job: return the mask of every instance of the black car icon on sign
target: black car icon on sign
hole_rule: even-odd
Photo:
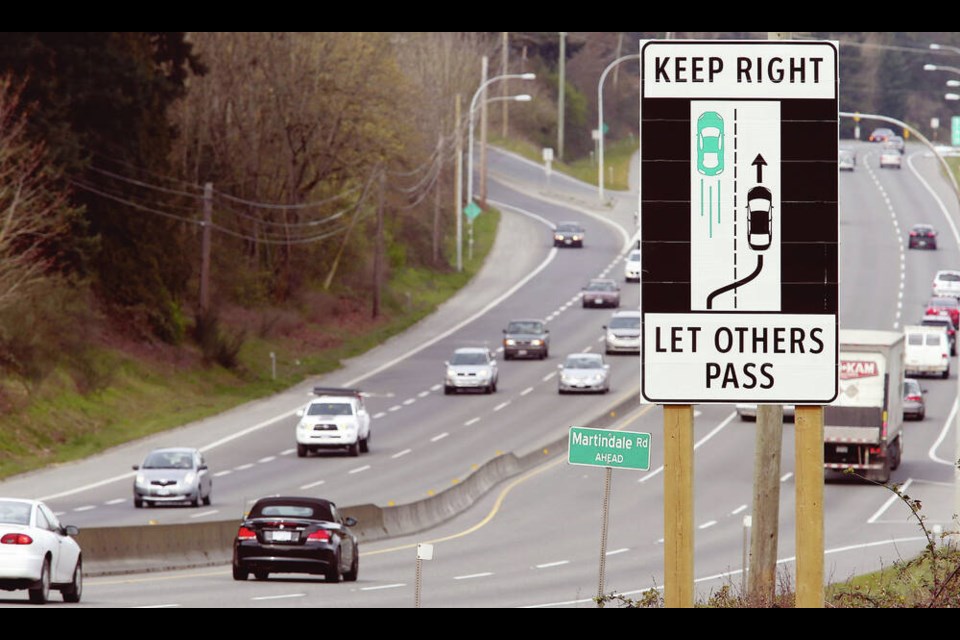
[[[772,242],[772,198],[770,190],[762,186],[757,186],[750,189],[748,193],[748,203],[747,238],[749,246],[754,250],[761,251],[768,249]]]

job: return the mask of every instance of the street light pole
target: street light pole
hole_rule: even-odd
[[[601,74],[598,84],[598,130],[599,134],[598,147],[598,194],[600,201],[604,201],[604,141],[605,135],[603,129],[604,122],[603,113],[603,85],[609,72],[623,62],[633,59],[640,59],[640,54],[631,54],[617,59],[610,63]]]
[[[936,43],[932,43],[929,45],[929,49],[935,51],[947,50],[955,53],[960,54],[960,48],[954,46],[946,45],[941,45]]]
[[[559,88],[558,111],[558,145],[557,156],[559,160],[563,160],[564,144],[564,126],[565,104],[565,63],[566,51],[565,40],[568,32],[559,32],[560,36],[559,65]]]

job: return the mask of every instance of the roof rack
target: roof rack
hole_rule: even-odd
[[[312,389],[314,394],[320,396],[332,396],[357,397],[363,395],[360,389],[347,388],[327,387],[316,386]]]

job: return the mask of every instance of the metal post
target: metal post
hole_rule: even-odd
[[[455,202],[456,230],[456,268],[458,272],[462,272],[463,268],[462,251],[463,235],[462,231],[463,205],[462,191],[463,187],[463,152],[461,118],[461,94],[457,93],[455,101],[455,131],[456,149],[455,153],[456,175],[454,194]]]
[[[276,356],[275,352],[271,351],[269,355],[271,362],[271,366],[272,380],[276,380]]]
[[[607,75],[621,63],[633,59],[640,59],[640,54],[632,54],[618,58],[609,64],[601,74],[598,84],[598,129],[599,133],[598,146],[598,195],[601,202],[604,198],[604,183],[603,179],[604,169],[604,155],[605,135],[603,131],[604,120],[603,115],[603,88]]]
[[[604,494],[602,512],[601,538],[600,557],[598,587],[598,598],[603,598],[605,590],[605,569],[608,538],[609,509],[612,475],[612,468],[608,466],[605,470]]]
[[[752,517],[748,515],[743,517],[742,523],[743,529],[742,554],[741,583],[741,594],[746,595],[747,593],[748,574],[750,570],[748,551],[750,545],[752,521]]]
[[[418,555],[416,562],[415,592],[415,608],[421,608],[421,598],[422,576],[422,560]]]
[[[508,136],[508,103],[507,99],[508,91],[508,81],[505,80],[502,87],[501,96],[503,101],[502,110],[502,137],[505,138]],[[508,32],[502,32],[501,53],[501,75],[508,75],[508,64],[509,42]]]
[[[384,205],[386,186],[386,172],[382,170],[380,178],[380,192],[377,210],[377,215],[373,274],[374,284],[372,314],[372,318],[376,319],[380,316],[381,300],[381,292],[383,275],[384,247],[383,237],[384,233]]]
[[[664,553],[665,558],[664,591],[665,605],[669,608],[691,608],[693,604],[694,583],[693,568],[694,537],[693,516],[693,405],[664,405]]]
[[[559,160],[563,160],[564,142],[564,124],[565,102],[565,60],[566,54],[565,39],[568,32],[559,32],[560,36],[559,63],[559,87],[558,110],[558,143],[557,156]]]
[[[796,459],[795,463],[796,485],[796,567],[797,575],[796,608],[822,608],[824,601],[824,542],[823,509],[824,479],[823,406],[797,406],[795,414]]]
[[[200,312],[202,317],[206,315],[209,309],[209,288],[211,237],[212,221],[212,203],[213,191],[212,182],[208,182],[204,185],[203,208],[202,254],[200,281]]]
[[[474,247],[474,222],[472,219],[468,221],[468,260],[472,262],[474,253],[473,251]]]
[[[484,88],[480,98],[481,102],[480,109],[480,136],[481,140],[480,153],[479,184],[479,200],[486,208],[486,181],[487,147],[488,117],[487,95],[486,88]],[[482,62],[482,80],[484,85],[487,83],[489,70],[488,69],[488,58],[484,56]]]

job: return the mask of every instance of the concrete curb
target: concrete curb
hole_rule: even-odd
[[[232,547],[239,520],[230,520],[199,523],[121,527],[84,528],[77,537],[83,551],[85,574],[89,576],[115,575],[223,565],[231,563]],[[519,457],[512,452],[495,457],[481,466],[462,482],[434,496],[410,503],[389,507],[366,504],[341,507],[342,514],[357,518],[358,524],[353,530],[362,544],[415,534],[445,523],[468,509],[497,485],[566,452],[568,443],[565,435]],[[639,389],[625,400],[583,426],[592,427],[608,427],[612,414],[618,416],[640,406]]]

